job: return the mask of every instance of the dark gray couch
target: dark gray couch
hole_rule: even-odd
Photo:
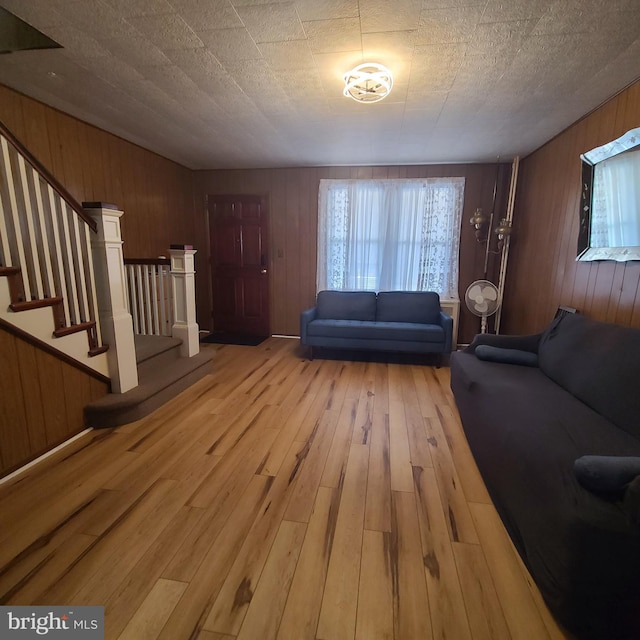
[[[591,320],[583,316],[571,314],[555,320],[545,332],[534,336],[479,335],[466,350],[451,355],[451,384],[470,446],[493,500],[518,551],[559,622],[580,638],[621,640],[640,637],[640,476],[626,478],[618,487],[584,488],[574,466],[584,456],[619,456],[640,456],[640,331]],[[537,355],[537,367],[478,359],[476,351],[482,343]]]
[[[301,313],[300,330],[301,344],[309,347],[313,358],[313,347],[403,352],[447,354],[451,352],[453,321],[450,316],[441,311],[439,295],[433,292],[404,292],[334,291],[318,292],[316,306]]]

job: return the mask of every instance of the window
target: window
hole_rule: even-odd
[[[591,241],[591,247],[625,247],[640,246],[640,149],[624,152],[594,165],[593,182]]]
[[[464,192],[464,178],[436,178],[411,180],[320,180],[319,201],[317,289],[360,290],[393,290],[436,291],[443,298],[458,298],[458,265],[460,229]]]

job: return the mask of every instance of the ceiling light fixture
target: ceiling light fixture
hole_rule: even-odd
[[[344,76],[345,84],[343,95],[351,98],[359,102],[368,103],[372,103],[380,101],[388,95],[393,85],[393,78],[391,73],[387,68],[380,64],[376,63],[364,63],[347,72]]]

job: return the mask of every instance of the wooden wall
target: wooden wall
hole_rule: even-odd
[[[470,282],[482,276],[484,264],[484,246],[476,242],[473,228],[468,221],[475,209],[482,206],[487,213],[491,210],[496,173],[496,164],[477,164],[473,165],[446,165],[307,168],[250,170],[203,171],[196,173],[196,186],[197,236],[203,239],[199,244],[199,249],[206,249],[207,228],[205,199],[208,194],[249,194],[266,195],[269,201],[270,217],[270,268],[271,332],[276,334],[299,335],[299,315],[302,310],[313,305],[315,294],[318,187],[320,179],[369,178],[409,178],[462,176],[466,178],[464,211],[461,230],[460,287],[461,297]],[[204,284],[203,269],[208,269],[201,256],[198,284],[198,320],[202,328],[210,315],[211,303],[210,286]],[[461,308],[459,341],[468,342],[479,329],[479,320]],[[505,192],[508,188],[510,165],[500,165],[498,211],[504,211]]]
[[[193,172],[160,156],[0,85],[0,118],[9,129],[78,201],[101,201],[118,205],[125,213],[121,219],[125,257],[154,257],[166,255],[170,244],[195,244],[193,206]]]
[[[8,473],[84,430],[83,407],[108,392],[107,384],[38,348],[0,327],[0,369],[2,373],[2,401],[0,405],[0,477]]]
[[[605,262],[577,263],[578,210],[581,192],[580,154],[614,139],[631,129],[640,126],[640,80],[568,129],[522,161],[514,215],[514,225],[505,295],[503,331],[510,333],[538,332],[549,323],[559,305],[569,305],[592,318],[640,328],[640,262],[619,263]]]

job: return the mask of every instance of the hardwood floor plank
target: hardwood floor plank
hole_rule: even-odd
[[[456,408],[451,408],[447,406],[437,406],[438,416],[459,478],[466,498],[470,502],[475,502],[491,504],[491,500],[483,480],[474,459],[465,436],[463,428]]]
[[[452,545],[464,598],[467,615],[472,632],[473,640],[511,640],[511,636],[506,623],[500,602],[493,583],[493,579],[486,562],[483,550],[480,546],[454,542]]]
[[[204,623],[229,571],[242,547],[243,543],[261,508],[274,480],[272,477],[255,475],[238,501],[234,509],[217,536],[204,555],[199,557],[199,567],[191,579],[183,596],[175,608],[159,636],[160,640],[188,639],[195,636],[203,629]]]
[[[358,395],[358,403],[353,432],[352,440],[352,444],[369,444],[370,442],[375,400],[375,384],[373,379],[364,378]],[[366,368],[364,372],[369,372]]]
[[[300,450],[300,461],[302,465],[302,469],[299,475],[297,484],[284,517],[287,520],[302,522],[308,522],[311,514],[322,475],[339,417],[339,411],[335,410],[331,411],[327,410],[317,422],[307,442],[303,443],[305,447]]]
[[[426,418],[426,430],[435,472],[442,503],[446,510],[447,522],[451,541],[460,541],[475,544],[479,543],[475,527],[450,450],[439,419],[435,418]]]
[[[253,640],[257,638],[264,640],[275,640],[280,622],[288,596],[299,555],[307,528],[306,524],[287,521],[282,521],[272,547],[250,603],[243,623],[238,634],[238,640]]]
[[[364,525],[365,529],[387,532],[391,532],[391,482],[389,420],[387,414],[382,414],[375,412],[373,418],[370,451],[369,472],[367,480],[367,488]]]
[[[363,538],[362,557],[359,588],[355,640],[394,640],[393,603],[393,577],[391,572],[390,545],[390,535],[385,532],[364,530]]]
[[[315,640],[322,598],[335,531],[340,495],[337,490],[320,486],[316,498],[284,611],[277,636],[278,640]]]
[[[413,492],[413,485],[410,449],[407,428],[407,423],[404,404],[401,400],[390,400],[389,431],[390,443],[389,447],[391,476],[391,487],[393,491]]]
[[[105,626],[108,638],[117,638],[142,603],[145,597],[161,577],[164,570],[176,552],[176,541],[184,539],[193,528],[197,525],[204,515],[204,510],[190,507],[183,506],[136,564],[132,566],[117,590],[104,602],[105,612]]]
[[[465,610],[463,595],[457,571],[446,521],[445,509],[441,501],[434,470],[429,468],[414,467],[414,480],[416,491],[416,502],[420,527],[424,563],[434,640],[445,640],[452,637],[458,640],[471,640],[470,626],[466,615],[461,615]]]
[[[320,482],[321,486],[337,488],[342,484],[345,474],[355,422],[358,404],[358,400],[353,398],[345,398],[338,419],[330,449]]]
[[[159,579],[151,590],[139,609],[120,635],[117,640],[155,640],[166,621],[187,587],[186,583],[177,582],[164,579]]]
[[[207,630],[234,635],[238,634],[252,599],[280,524],[301,473],[301,463],[305,444],[294,442],[280,471],[276,477],[243,544],[203,627]]]
[[[505,529],[493,505],[477,504],[469,504],[493,580],[513,640],[536,638],[545,640],[550,637],[527,584],[523,577],[521,568]]]
[[[354,596],[358,591],[364,519],[364,514],[369,455],[369,448],[365,445],[351,445],[349,455],[327,575],[316,637],[320,640],[352,640],[355,635],[357,600]]]
[[[419,524],[414,493],[393,491],[392,499],[391,564],[393,577],[394,613],[395,638],[417,638],[429,640],[433,637],[429,609],[429,602],[426,584]]]

